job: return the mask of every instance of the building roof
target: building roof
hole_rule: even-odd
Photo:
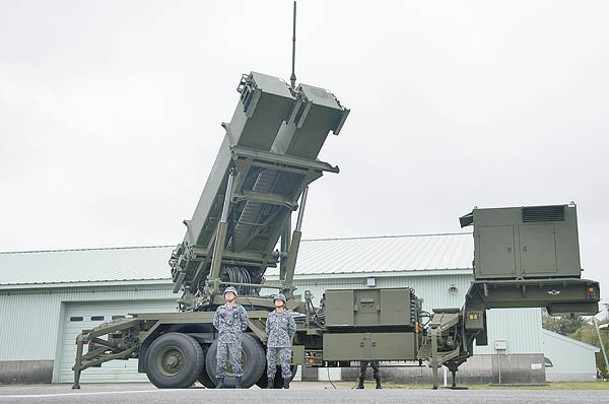
[[[470,232],[445,234],[368,237],[302,240],[297,261],[296,274],[301,275],[362,274],[446,270],[471,270],[473,257],[473,238]],[[168,260],[175,246],[153,246],[149,247],[133,247],[0,253],[0,285],[15,285],[148,280],[171,280]],[[272,268],[267,271],[269,276],[278,275],[278,269]]]
[[[170,275],[168,260],[174,247],[162,246],[153,247],[133,247],[43,251],[0,253],[0,284],[36,284],[138,280],[169,279]]]
[[[471,269],[473,257],[473,238],[471,233],[452,233],[446,234],[390,236],[303,240],[298,254],[296,273],[300,275],[372,273],[440,270]],[[271,275],[279,273],[277,269],[273,269],[266,272]]]
[[[542,329],[544,337],[551,338],[582,348],[595,352],[599,352],[600,348],[596,346],[588,344],[584,342],[556,333],[546,329]]]

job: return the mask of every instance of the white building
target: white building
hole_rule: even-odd
[[[542,329],[543,347],[546,360],[546,377],[547,381],[596,381],[596,366],[595,353],[599,352],[600,348],[575,340],[554,332]]]
[[[0,253],[0,353],[0,383],[14,382],[71,383],[75,355],[75,337],[82,330],[130,313],[177,311],[168,263],[173,246]],[[470,232],[432,235],[303,240],[297,264],[295,282],[300,293],[310,289],[318,300],[326,288],[412,287],[418,296],[424,299],[424,309],[431,312],[434,307],[461,307],[472,278],[473,240]],[[551,345],[558,349],[552,351],[552,380],[560,380],[566,373],[560,369],[573,367],[573,360],[578,363],[578,376],[591,379],[595,374],[594,351],[586,348],[567,361],[561,361],[561,354],[567,355],[575,344],[568,338],[554,338],[550,344],[542,330],[540,309],[506,309],[488,311],[488,346],[475,348],[475,354],[459,371],[459,381],[496,382],[503,376],[503,382],[524,380],[545,381],[544,349]],[[84,371],[81,380],[85,382],[144,381],[146,376],[137,372],[137,360],[118,361]],[[267,279],[276,279],[279,270],[267,270]],[[427,373],[428,369],[416,368],[417,374]]]

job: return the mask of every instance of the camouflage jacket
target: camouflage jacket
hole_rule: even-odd
[[[216,311],[213,320],[213,325],[219,332],[221,338],[224,335],[229,335],[240,336],[242,332],[247,330],[249,323],[249,319],[246,311],[241,305],[236,304],[232,307],[230,307],[226,305],[219,306]]]
[[[296,330],[296,324],[294,319],[292,316],[290,311],[285,310],[282,312],[273,311],[268,315],[266,323],[266,333],[268,338],[267,343],[267,347],[290,347],[292,338]]]

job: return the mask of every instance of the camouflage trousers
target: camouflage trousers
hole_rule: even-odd
[[[379,368],[379,361],[360,361],[360,372],[359,379],[361,384],[365,378],[366,372],[366,367],[367,369],[369,363],[373,370],[373,376],[377,383],[380,383],[381,378]]]
[[[267,347],[267,377],[272,380],[275,376],[276,371],[277,355],[279,352],[279,356],[282,374],[284,380],[290,379],[292,375],[290,367],[291,357],[291,347]]]
[[[241,377],[243,373],[241,364],[242,348],[241,341],[224,341],[220,338],[218,341],[216,357],[217,364],[216,369],[216,378],[224,378],[226,373],[227,360],[230,359],[232,366],[234,377]]]

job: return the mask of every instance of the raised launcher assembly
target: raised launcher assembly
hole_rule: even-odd
[[[479,345],[487,345],[486,309],[545,307],[551,315],[567,314],[592,315],[597,314],[600,297],[599,282],[580,278],[582,270],[580,263],[576,208],[575,204],[562,205],[482,209],[476,209],[460,218],[461,227],[474,225],[474,279],[467,293],[463,308],[436,309],[426,331],[426,336],[418,354],[418,358],[427,360],[434,373],[434,389],[438,386],[437,370],[443,365],[447,366],[453,377],[453,387],[456,387],[455,378],[458,367],[472,355],[474,341]]]
[[[301,235],[300,230],[308,185],[326,172],[338,173],[338,168],[316,159],[330,131],[338,135],[349,113],[330,91],[304,84],[294,89],[278,78],[254,72],[243,76],[237,89],[241,95],[231,122],[222,124],[226,133],[192,219],[185,222],[187,229],[183,242],[177,246],[171,256],[170,263],[175,292],[183,291],[179,306],[182,311],[204,310],[223,302],[220,295],[225,287],[230,284],[238,288],[241,303],[257,307],[268,307],[269,299],[258,298],[261,287],[269,287],[281,290],[292,298],[294,268]],[[281,264],[280,282],[275,284],[264,283],[264,274],[267,268],[276,266],[280,260]],[[299,197],[301,206],[294,232],[290,235],[292,212],[297,210]],[[281,251],[274,250],[281,236]]]

